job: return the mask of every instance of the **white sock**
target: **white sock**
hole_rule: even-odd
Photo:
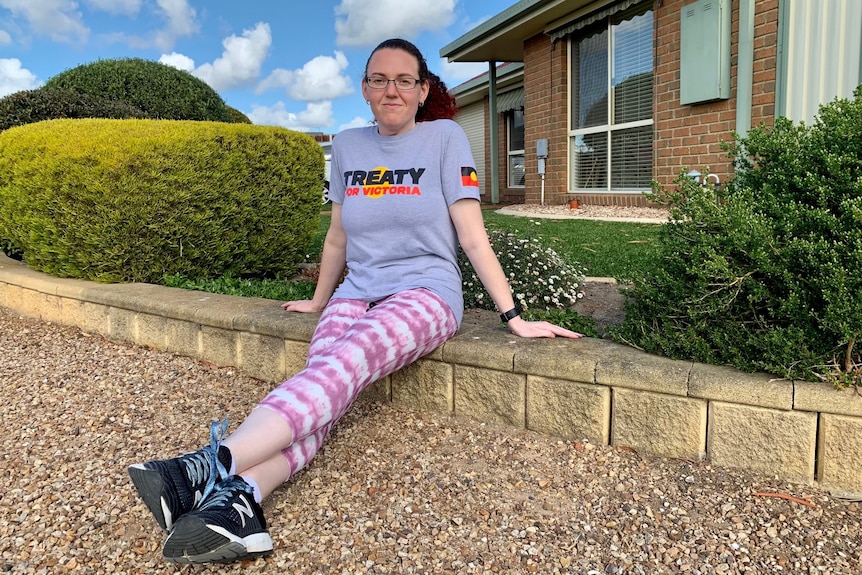
[[[262,502],[262,494],[259,486],[256,481],[251,478],[247,476],[240,476],[248,485],[252,487],[253,491],[253,496],[256,502],[259,504]]]

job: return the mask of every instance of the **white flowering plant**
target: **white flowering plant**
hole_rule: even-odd
[[[583,287],[585,271],[580,265],[564,261],[558,253],[535,240],[518,236],[510,232],[491,228],[488,232],[490,242],[510,283],[515,301],[526,311],[541,313],[568,309],[584,296]],[[495,306],[462,249],[459,253],[459,265],[462,274],[465,308],[494,310]]]

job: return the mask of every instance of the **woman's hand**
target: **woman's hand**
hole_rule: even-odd
[[[507,322],[507,326],[512,333],[521,337],[537,338],[544,337],[548,338],[561,337],[572,338],[574,339],[584,337],[583,334],[566,329],[545,321],[526,321],[519,317],[515,317]]]
[[[281,304],[281,308],[286,311],[302,313],[314,313],[321,312],[323,308],[314,303],[313,300],[297,300],[295,301],[291,301]]]

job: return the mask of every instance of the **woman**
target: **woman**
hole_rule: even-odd
[[[210,446],[177,458],[132,465],[128,470],[139,494],[167,534],[163,552],[168,561],[194,563],[231,561],[270,553],[273,547],[259,503],[312,459],[331,428],[367,385],[417,360],[456,334],[464,310],[456,248],[460,243],[512,333],[525,337],[582,337],[578,334],[546,322],[523,321],[505,276],[489,242],[480,211],[478,184],[466,135],[451,118],[457,109],[441,80],[429,71],[420,50],[406,40],[392,39],[378,45],[367,62],[361,90],[375,117],[374,126],[344,131],[334,141],[332,151],[331,222],[323,248],[320,273],[313,299],[288,302],[281,306],[289,312],[322,312],[310,346],[306,368],[270,392],[234,433],[222,440],[227,425],[212,424]],[[350,271],[341,283],[345,265]]]

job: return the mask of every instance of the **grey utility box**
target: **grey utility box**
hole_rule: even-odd
[[[681,19],[680,104],[694,104],[729,98],[731,93],[730,85],[731,79],[730,69],[731,49],[731,0],[699,0],[682,8]]]

